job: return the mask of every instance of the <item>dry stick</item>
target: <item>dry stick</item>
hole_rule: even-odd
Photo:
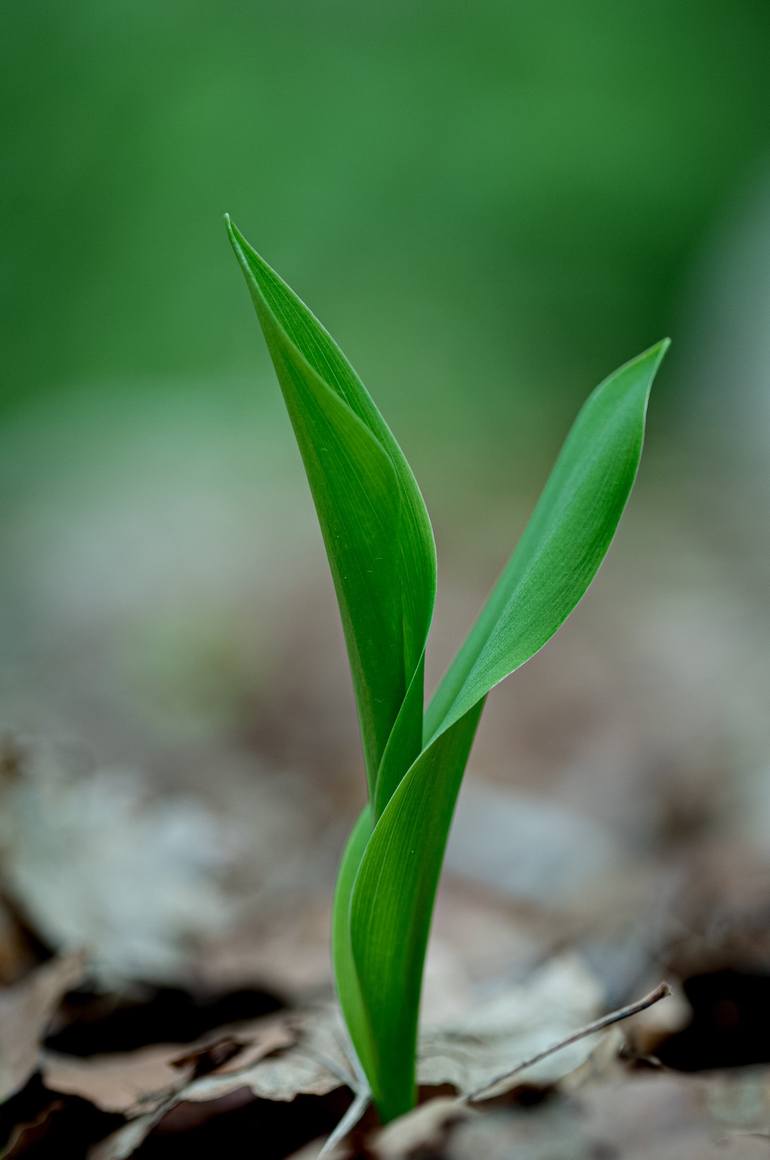
[[[460,1103],[471,1103],[481,1098],[484,1093],[562,1049],[590,1035],[631,1017],[647,1009],[671,994],[669,983],[661,982],[656,988],[639,1000],[598,1019],[487,1082],[471,1093],[460,1098]],[[329,1154],[334,1147],[360,1119],[370,1103],[370,1094],[367,1089],[351,1085],[355,1099],[319,1153],[319,1159]],[[324,1060],[325,1065],[335,1074],[342,1075],[341,1070],[329,1060]],[[350,1079],[344,1080],[350,1085]]]
[[[363,1090],[356,1093],[354,1100],[333,1131],[326,1141],[318,1154],[318,1160],[329,1155],[340,1141],[354,1128],[368,1108],[370,1100],[369,1090]]]
[[[306,1053],[324,1064],[331,1073],[341,1079],[344,1084],[350,1088],[354,1095],[354,1100],[326,1141],[318,1155],[318,1160],[329,1155],[340,1141],[354,1128],[369,1107],[371,1095],[363,1072],[354,1050],[349,1054],[344,1042],[340,1044],[343,1055],[351,1066],[353,1077],[345,1074],[344,1070],[328,1057],[319,1053]]]
[[[560,1050],[588,1036],[616,1023],[627,1019],[647,1009],[671,994],[671,987],[665,982],[661,982],[656,988],[639,1000],[598,1019],[520,1063],[513,1068],[486,1082],[479,1088],[464,1097],[464,1102],[470,1103],[480,1099],[485,1093]]]

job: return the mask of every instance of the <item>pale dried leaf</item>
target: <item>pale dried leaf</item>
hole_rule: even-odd
[[[171,1083],[154,1082],[169,1074],[179,1050],[162,1049],[136,1054],[121,1077],[119,1058],[102,1061],[69,1061],[48,1057],[48,1086],[84,1096],[105,1109],[134,1112],[136,1117],[92,1150],[91,1160],[126,1160],[169,1112],[180,1105],[216,1104],[239,1092],[255,1099],[290,1101],[300,1094],[323,1096],[344,1085],[356,1090],[355,1070],[349,1060],[343,1028],[336,1008],[331,1006],[293,1017],[281,1016],[261,1022],[261,1037],[255,1033],[254,1041],[206,1075],[189,1074],[198,1053],[207,1050],[204,1042],[184,1052],[182,1077],[175,1073]],[[461,1019],[426,1034],[419,1072],[421,1084],[451,1084],[462,1094],[472,1091],[533,1052],[575,1031],[595,1016],[603,998],[595,978],[576,956],[564,956],[545,965],[524,982],[478,1004]],[[375,1154],[389,1160],[433,1147],[451,1134],[454,1124],[475,1114],[456,1099],[433,1100],[377,1135],[372,1142]],[[516,1081],[550,1083],[576,1070],[591,1053],[593,1040],[584,1042],[535,1067]],[[240,1042],[247,1038],[243,1026],[232,1030]]]
[[[367,1144],[376,1160],[408,1160],[412,1157],[444,1156],[447,1145],[462,1125],[482,1118],[482,1123],[467,1130],[472,1133],[477,1132],[491,1149],[502,1142],[503,1152],[511,1144],[508,1132],[488,1125],[487,1118],[496,1116],[495,1105],[470,1105],[462,1100],[442,1096],[429,1100],[410,1113],[377,1132]],[[623,1066],[618,1058],[623,1039],[620,1029],[614,1027],[605,1032],[587,1060],[559,1081],[556,1090],[561,1093],[574,1092],[587,1083],[594,1083],[618,1072]],[[510,1089],[521,1082],[518,1076],[509,1084]],[[486,1155],[482,1148],[468,1154]],[[562,1160],[561,1153],[554,1153],[553,1160]],[[535,1160],[535,1156],[526,1152],[527,1160]],[[563,1160],[574,1160],[570,1152]],[[526,1082],[526,1074],[521,1079]]]
[[[454,1098],[439,1097],[423,1104],[407,1115],[396,1120],[378,1132],[371,1146],[373,1156],[380,1160],[403,1160],[408,1157],[430,1155],[438,1153],[457,1124],[479,1114]]]
[[[72,954],[52,960],[38,968],[19,983],[0,992],[0,1102],[8,1098],[21,1088],[37,1068],[40,1041],[63,995],[82,981],[86,960],[82,954]]]
[[[190,1047],[185,1047],[183,1056],[173,1061],[175,1066],[187,1060],[196,1060],[195,1075],[215,1073],[219,1075],[237,1072],[249,1067],[273,1053],[292,1046],[297,1041],[297,1031],[290,1016],[282,1014],[234,1025],[229,1029],[233,1035],[222,1037],[221,1030],[216,1040],[209,1036]],[[209,1055],[229,1040],[236,1040],[241,1046],[240,1050],[212,1066],[202,1069],[200,1059],[202,1055]]]
[[[289,1102],[299,1094],[323,1096],[343,1084],[353,1083],[353,1067],[346,1053],[347,1040],[337,1008],[330,1007],[290,1020],[290,1026],[296,1031],[296,1042],[286,1050],[278,1052],[247,1067],[236,1067],[227,1075],[214,1074],[195,1081],[188,1086],[183,1097],[191,1101],[205,1101],[215,1099],[236,1087],[248,1087],[257,1098]]]
[[[641,1074],[611,1083],[584,1089],[580,1101],[585,1135],[593,1141],[595,1149],[603,1148],[607,1152],[622,1150],[623,1160],[646,1160],[653,1156],[658,1160],[719,1160],[763,1155],[756,1144],[719,1124],[710,1105],[710,1093],[715,1091],[715,1077],[699,1078],[677,1074]],[[766,1127],[768,1110],[766,1076],[764,1082],[764,1099],[740,1115],[735,1099],[739,1089],[733,1088],[733,1128],[739,1125]]]
[[[452,1084],[461,1094],[469,1094],[540,1050],[565,1037],[596,1017],[602,1002],[602,990],[597,980],[580,959],[573,955],[566,955],[549,962],[525,981],[479,1003],[461,1018],[430,1031],[424,1036],[418,1070],[419,1082],[428,1085]],[[581,1065],[591,1055],[596,1039],[592,1037],[568,1047],[516,1077],[512,1083],[554,1083]]]
[[[136,1116],[153,1111],[197,1077],[214,1073],[221,1076],[249,1068],[261,1059],[292,1044],[297,1036],[283,1016],[277,1016],[236,1025],[230,1035],[210,1035],[191,1045],[169,1044],[152,1045],[135,1051],[83,1058],[43,1051],[41,1061],[41,1071],[47,1087],[51,1092],[79,1096],[104,1111]]]
[[[179,1053],[179,1046],[158,1045],[131,1052],[82,1058],[43,1052],[41,1059],[41,1070],[47,1089],[60,1094],[76,1096],[87,1100],[106,1112],[137,1114],[140,1109],[151,1110],[166,1099],[170,1088],[184,1083],[192,1073],[192,1065],[180,1073],[173,1065],[173,1057]]]
[[[215,1072],[178,1085],[175,1090],[166,1092],[152,1110],[133,1119],[92,1149],[88,1160],[127,1160],[167,1113],[181,1103],[206,1103],[219,1100],[237,1091],[248,1091],[253,1098],[291,1102],[299,1094],[324,1095],[352,1081],[351,1066],[345,1055],[342,1025],[336,1009],[330,1007],[290,1019],[270,1021],[270,1029],[259,1043],[255,1043]]]
[[[188,969],[190,946],[222,929],[231,913],[222,885],[230,835],[199,802],[181,797],[160,799],[152,793],[147,777],[133,770],[100,768],[87,773],[69,771],[54,752],[40,745],[20,775],[3,787],[0,804],[0,868],[10,897],[17,901],[43,938],[57,948],[87,947],[92,953],[92,969],[107,982],[133,977],[175,981]]]
[[[741,1111],[740,1088],[734,1088],[729,1104],[734,1122],[728,1129],[711,1106],[716,1089],[733,1086],[733,1077],[699,1079],[678,1074],[638,1073],[583,1087],[575,1097],[555,1099],[535,1109],[497,1108],[455,1126],[442,1155],[448,1160],[462,1160],[481,1155],[487,1160],[508,1160],[515,1155],[531,1160],[595,1160],[599,1156],[621,1157],[625,1160],[754,1160],[767,1155],[767,1142],[748,1129],[736,1130],[736,1119],[747,1125],[768,1123],[767,1074],[762,1076],[763,1098],[756,1099],[757,1091]]]
[[[770,1130],[770,1070],[764,1068],[739,1069],[709,1077],[704,1086],[703,1098],[711,1116],[725,1130],[767,1135]]]

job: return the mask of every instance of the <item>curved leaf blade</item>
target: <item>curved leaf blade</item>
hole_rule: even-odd
[[[353,888],[373,827],[371,807],[368,803],[359,816],[348,838],[338,873],[334,899],[332,922],[332,956],[336,986],[341,1008],[359,1061],[371,1085],[372,1080],[380,1071],[377,1047],[362,994],[352,949],[350,912]]]
[[[350,934],[352,953],[371,1036],[377,1045],[374,1072],[368,1075],[374,1100],[384,1123],[408,1111],[415,1103],[415,1066],[422,976],[436,891],[457,796],[483,706],[480,700],[467,714],[433,741],[415,762],[393,792],[364,849],[353,887],[350,908]]]
[[[435,548],[429,519],[415,479],[396,441],[352,367],[318,320],[227,219],[229,238],[242,268],[278,377],[309,480],[335,584],[352,672],[371,797],[375,794],[378,770],[392,731],[416,674],[420,672],[435,599]],[[411,719],[400,731],[404,751],[392,753],[397,782],[419,751],[422,743],[422,683],[417,694],[410,697],[404,711]]]
[[[424,653],[435,593],[435,550],[426,511],[405,459],[353,369],[312,314],[228,222],[231,241],[244,273],[274,363],[307,472],[334,577],[352,669],[369,779],[370,802],[353,831],[342,864],[334,908],[333,949],[338,989],[351,1034],[382,1117],[388,1120],[414,1105],[414,1065],[422,974],[435,893],[457,795],[487,691],[537,652],[570,613],[591,582],[612,538],[639,466],[648,393],[666,344],[661,344],[616,372],[594,392],[576,421],[523,537],[472,631],[438,689],[425,720],[429,742],[423,747],[422,708]]]
[[[350,903],[352,955],[371,1034],[378,1046],[372,1087],[381,1116],[385,1121],[403,1113],[414,1103],[414,1068],[422,973],[436,889],[456,799],[486,694],[497,682],[532,656],[558,628],[585,592],[609,546],[635,478],[641,453],[649,390],[666,346],[661,344],[611,375],[590,397],[575,422],[526,531],[486,607],[440,687],[429,714],[427,746],[397,786],[364,848]]]
[[[437,689],[426,715],[426,737],[430,738],[460,718],[498,683],[530,659],[555,633],[586,592],[608,550],[633,485],[641,458],[647,405],[653,380],[670,342],[664,340],[615,371],[597,387],[582,408],[569,433],[532,516],[514,552],[466,640]]]

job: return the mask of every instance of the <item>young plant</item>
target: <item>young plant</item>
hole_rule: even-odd
[[[334,905],[332,945],[337,991],[349,1032],[381,1119],[386,1122],[413,1108],[416,1097],[416,1054],[422,975],[437,884],[458,791],[487,693],[500,681],[530,659],[558,629],[587,590],[611,542],[634,481],[640,459],[649,391],[668,344],[665,340],[623,366],[596,388],[578,415],[520,541],[459,652],[424,712],[424,661],[436,589],[436,558],[431,523],[409,465],[377,408],[338,346],[299,298],[255,252],[228,218],[228,234],[244,275],[278,377],[311,488],[337,594],[355,691],[369,796],[351,834],[340,867]]]

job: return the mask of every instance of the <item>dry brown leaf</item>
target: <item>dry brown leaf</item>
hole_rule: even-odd
[[[81,954],[72,954],[46,962],[17,984],[0,992],[0,1102],[10,1097],[24,1085],[37,1067],[40,1041],[63,995],[82,980],[85,967],[85,957]]]
[[[239,1052],[217,1062],[215,1066],[204,1068],[198,1063],[195,1069],[195,1079],[215,1071],[219,1075],[238,1072],[255,1064],[273,1053],[292,1046],[297,1041],[297,1032],[291,1017],[282,1014],[272,1017],[266,1017],[251,1023],[240,1024],[232,1031],[242,1045]],[[201,1053],[204,1049],[207,1053],[221,1045],[221,1039],[213,1044],[187,1049],[185,1058],[190,1054]]]
[[[456,1124],[480,1114],[451,1097],[439,1097],[429,1101],[379,1131],[372,1145],[372,1155],[379,1160],[405,1160],[410,1157],[438,1154]]]
[[[770,1072],[767,1067],[739,1069],[711,1076],[705,1086],[704,1097],[710,1113],[716,1121],[726,1129],[767,1133],[770,1129]]]
[[[438,1097],[426,1102],[412,1112],[377,1132],[367,1143],[369,1150],[379,1160],[409,1160],[413,1157],[444,1157],[446,1146],[463,1124],[481,1117],[484,1122],[471,1132],[477,1132],[489,1148],[502,1143],[501,1157],[511,1144],[510,1132],[487,1125],[487,1118],[494,1120],[498,1113],[497,1104],[470,1105],[456,1098]],[[624,1040],[619,1028],[611,1027],[602,1037],[587,1060],[559,1081],[555,1091],[572,1094],[583,1086],[616,1074],[619,1069],[628,1074],[619,1060],[619,1052]],[[500,1091],[511,1090],[523,1083],[530,1088],[525,1075],[500,1086]],[[486,1155],[482,1147],[467,1155]],[[526,1152],[527,1160],[535,1160],[535,1156]],[[561,1154],[554,1154],[553,1160],[561,1160]],[[507,1114],[516,1115],[515,1106]],[[572,1154],[568,1152],[569,1160],[573,1160]]]
[[[93,949],[91,969],[103,981],[149,978],[174,982],[184,977],[189,965],[190,947],[225,927],[232,913],[222,885],[233,837],[201,803],[190,798],[157,796],[147,776],[135,770],[100,768],[87,771],[69,769],[54,749],[41,743],[31,754],[20,775],[0,789],[0,871],[8,897],[19,905],[47,944],[62,950],[86,946]]]
[[[167,1044],[155,1045],[126,1053],[97,1055],[86,1058],[43,1052],[41,1062],[42,1075],[49,1091],[81,1097],[104,1111],[136,1116],[156,1109],[193,1080],[212,1073],[223,1076],[249,1067],[270,1054],[291,1045],[297,1037],[285,1018],[277,1016],[238,1025],[230,1035],[209,1036],[192,1045]]]
[[[467,1160],[471,1157],[478,1157],[484,1160],[509,1160],[513,1157],[529,1160],[598,1160],[597,1153],[592,1153],[581,1135],[578,1109],[571,1102],[558,1100],[525,1111],[505,1108],[487,1109],[479,1116],[457,1124],[445,1145],[442,1160]]]
[[[250,1098],[291,1102],[297,1095],[325,1095],[346,1083],[351,1070],[342,1046],[345,1042],[340,1019],[336,1009],[330,1007],[301,1016],[270,1020],[271,1030],[261,1041],[250,1044],[243,1052],[212,1073],[178,1084],[174,1089],[163,1094],[151,1110],[139,1115],[92,1149],[88,1160],[127,1160],[165,1116],[180,1104],[211,1103],[238,1092],[248,1092]]]
[[[197,1078],[215,1071],[225,1071],[237,1059],[241,1064],[244,1051],[247,1046],[255,1047],[253,1043],[249,1045],[247,1041],[231,1035],[223,1035],[206,1044],[195,1046],[171,1061],[173,1067],[180,1075],[188,1074],[190,1078]]]
[[[657,1160],[720,1160],[724,1158],[759,1156],[763,1152],[730,1129],[739,1125],[767,1127],[767,1080],[765,1084],[764,1103],[744,1110],[744,1119],[740,1118],[740,1102],[736,1098],[738,1088],[731,1085],[734,1101],[733,1112],[738,1113],[731,1126],[720,1126],[710,1104],[709,1093],[716,1091],[715,1077],[706,1079],[678,1074],[645,1074],[586,1089],[581,1094],[580,1104],[586,1137],[607,1152],[622,1150],[622,1155],[629,1160],[646,1160],[654,1155]]]
[[[73,1095],[87,1100],[104,1111],[127,1114],[136,1112],[142,1108],[149,1110],[163,1102],[170,1088],[184,1083],[192,1074],[192,1066],[188,1065],[181,1074],[173,1065],[174,1056],[179,1052],[179,1046],[158,1045],[137,1051],[113,1055],[101,1055],[84,1058],[44,1052],[41,1058],[41,1070],[47,1089],[62,1095]]]
[[[298,1016],[283,1015],[231,1027],[225,1037],[210,1036],[189,1048],[165,1045],[123,1055],[75,1059],[45,1053],[42,1073],[50,1091],[83,1098],[104,1112],[128,1114],[130,1121],[92,1149],[89,1160],[127,1160],[158,1125],[184,1110],[205,1105],[226,1116],[232,1100],[291,1101],[300,1095],[325,1096],[343,1086],[355,1087],[354,1071],[347,1056],[345,1036],[337,1008],[330,1005]],[[421,1085],[454,1087],[460,1095],[469,1094],[529,1056],[576,1031],[595,1017],[602,1002],[601,987],[580,958],[567,954],[544,965],[524,981],[479,1002],[460,1019],[444,1023],[424,1036],[418,1070]],[[374,1155],[390,1160],[436,1149],[475,1115],[456,1098],[432,1100],[370,1140]],[[552,1085],[568,1076],[567,1087],[579,1093],[612,1074],[621,1037],[617,1031],[596,1047],[595,1036],[573,1045],[498,1086],[495,1095],[522,1085]]]
[[[447,1160],[466,1160],[471,1156],[482,1156],[487,1160],[509,1160],[513,1154],[532,1160],[594,1160],[599,1156],[621,1157],[625,1160],[755,1160],[768,1155],[768,1144],[753,1128],[754,1124],[767,1124],[769,1083],[764,1070],[758,1092],[756,1076],[750,1098],[746,1099],[746,1077],[711,1077],[705,1079],[679,1074],[641,1073],[621,1075],[609,1081],[584,1086],[576,1097],[561,1097],[532,1109],[496,1108],[457,1124],[442,1154]],[[730,1110],[731,1123],[712,1106],[720,1092]]]
[[[0,893],[0,986],[11,986],[22,978],[37,962],[35,951],[28,934],[23,927],[18,916],[5,898]],[[0,782],[2,777],[2,741],[0,737]]]
[[[226,1074],[213,1074],[195,1081],[186,1088],[184,1099],[192,1101],[205,1101],[216,1099],[237,1087],[248,1087],[257,1098],[290,1102],[297,1095],[325,1095],[353,1078],[352,1066],[346,1055],[346,1037],[340,1017],[335,1007],[331,1006],[288,1019],[288,1025],[294,1030],[296,1040],[291,1047],[255,1061],[251,1066],[235,1066]]]
[[[479,1003],[462,1018],[427,1032],[423,1038],[418,1073],[420,1083],[434,1086],[450,1084],[462,1094],[469,1094],[481,1088],[495,1076],[514,1068],[518,1062],[572,1033],[597,1016],[602,1000],[602,990],[596,979],[577,956],[565,955],[546,964],[525,981]],[[531,1068],[507,1085],[494,1089],[496,1095],[524,1082],[548,1084],[557,1081],[578,1067],[590,1056],[597,1041],[592,1037],[568,1047]]]
[[[535,1051],[576,1030],[596,1015],[602,996],[597,981],[578,957],[570,955],[549,962],[524,982],[478,1004],[460,1020],[444,1024],[425,1035],[418,1067],[419,1082],[431,1086],[450,1085],[465,1095]],[[254,1059],[239,1054],[223,1068],[179,1085],[144,1114],[116,1132],[93,1152],[93,1160],[124,1160],[177,1104],[214,1103],[237,1091],[247,1091],[256,1099],[290,1101],[300,1094],[322,1096],[343,1085],[354,1087],[353,1069],[346,1055],[346,1037],[336,1008],[330,1006],[284,1021],[294,1032],[297,1042]],[[433,1137],[451,1123],[447,1105],[425,1111],[418,1109],[394,1131],[395,1143],[387,1136],[376,1145],[385,1149],[383,1156],[397,1155],[403,1139]],[[589,1040],[572,1046],[508,1084],[552,1083],[578,1068],[590,1055],[596,1040]],[[466,1114],[454,1100],[455,1119]]]

